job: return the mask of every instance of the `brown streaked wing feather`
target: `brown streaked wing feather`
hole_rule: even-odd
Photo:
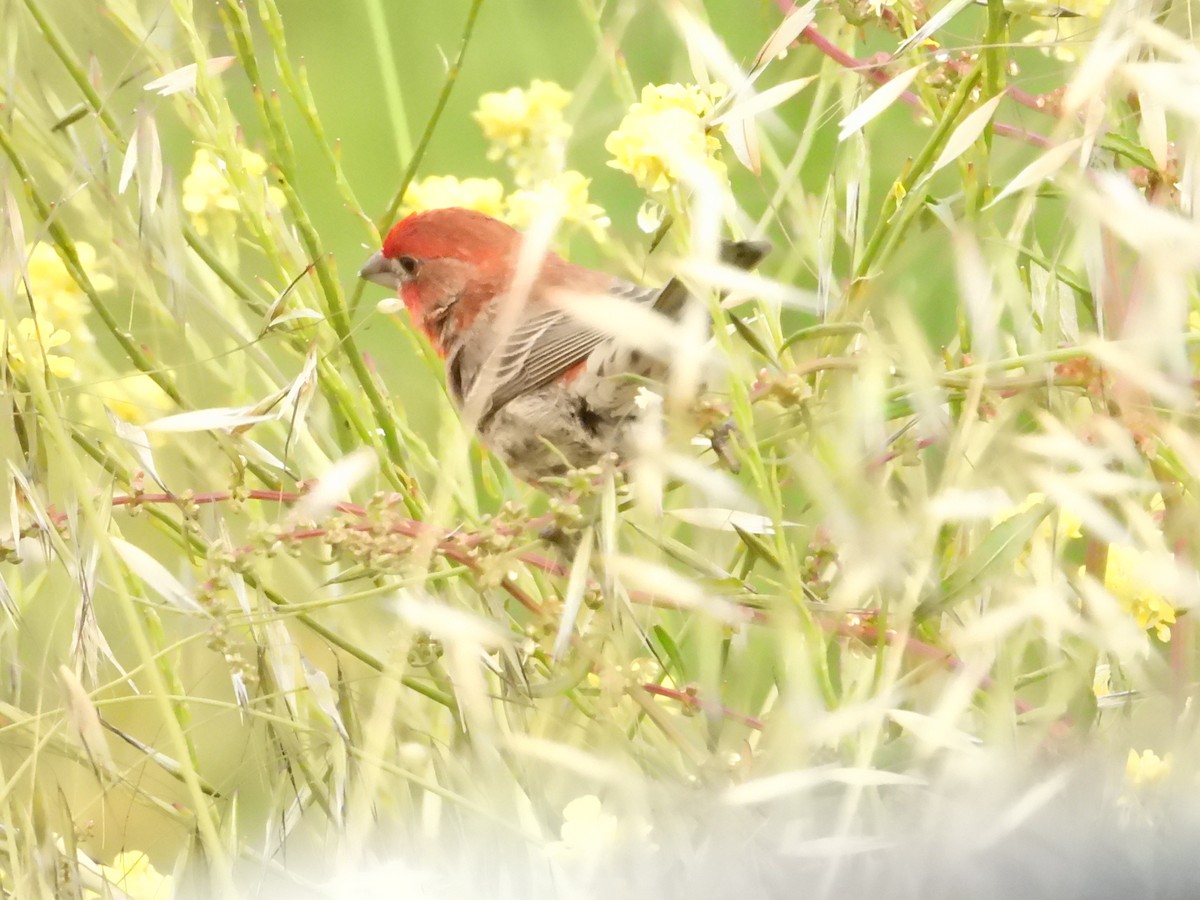
[[[541,387],[585,359],[603,341],[610,338],[610,334],[587,327],[564,311],[555,309],[539,314],[516,328],[506,343],[490,380],[496,386],[490,392],[480,420],[481,425],[497,411],[517,396]],[[608,293],[634,302],[649,303],[654,302],[661,292],[659,288],[644,288],[622,280],[614,280]],[[472,386],[472,391],[478,388],[486,389],[485,385]]]
[[[486,373],[491,366],[485,366],[480,378],[487,378],[495,387],[489,394],[480,418],[481,426],[496,412],[517,396],[543,386],[587,357],[609,334],[589,328],[561,310],[550,310],[534,317],[517,327],[507,341],[490,379]],[[617,297],[639,303],[652,304],[656,311],[673,319],[677,318],[689,295],[682,281],[673,278],[664,288],[645,288],[621,279],[613,279],[608,292]],[[745,269],[754,268],[770,250],[772,245],[764,241],[723,241],[720,254],[721,262]],[[471,393],[477,388],[486,389],[486,385],[476,384],[469,387]]]

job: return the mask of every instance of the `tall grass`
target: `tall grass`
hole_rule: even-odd
[[[1198,130],[1200,67],[1187,3],[1156,9],[1116,0],[1098,17],[1052,20],[1044,48],[1021,42],[1039,24],[992,1],[896,59],[883,58],[925,15],[907,6],[624,2],[500,10],[477,0],[438,7],[457,35],[417,83],[389,70],[413,36],[407,8],[365,3],[357,51],[339,54],[336,90],[364,93],[362,147],[338,141],[305,58],[319,51],[321,19],[284,0],[216,4],[8,0],[0,126],[3,521],[0,531],[0,886],[15,896],[171,893],[144,862],[201,892],[316,890],[420,847],[469,847],[480,872],[549,868],[568,882],[611,852],[668,839],[681,785],[699,787],[708,817],[774,809],[845,845],[883,819],[899,790],[1088,752],[1130,806],[1158,779],[1191,780],[1197,536],[1195,393]],[[678,346],[679,370],[715,363],[718,375],[697,409],[674,410],[624,477],[575,477],[553,498],[520,483],[475,443],[443,393],[439,361],[404,322],[383,321],[354,275],[421,175],[442,173],[463,147],[482,149],[464,91],[510,65],[516,38],[567,27],[592,36],[574,64],[571,155],[614,220],[608,240],[570,239],[573,255],[641,281],[682,270],[715,316],[713,348]],[[653,253],[632,212],[643,200],[598,151],[645,81],[728,84],[721,134],[731,191],[701,179],[658,198],[671,222]],[[770,237],[775,253],[748,283],[704,260],[719,233]],[[362,177],[371,140],[399,155],[391,178]],[[689,440],[699,427],[733,423],[728,454]],[[550,76],[530,54],[522,79]],[[820,797],[819,822],[794,803]]]

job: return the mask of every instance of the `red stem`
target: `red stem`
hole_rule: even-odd
[[[952,671],[960,671],[963,667],[963,662],[951,653],[947,651],[907,635],[900,635],[889,629],[882,629],[875,625],[867,623],[852,623],[843,621],[834,625],[832,630],[850,637],[854,637],[869,643],[877,643],[882,642],[893,646],[898,640],[902,642],[901,651],[942,664]],[[1051,725],[1051,731],[1059,738],[1067,735],[1071,726],[1071,719],[1064,715]],[[1025,714],[1034,710],[1033,705],[1018,698],[1014,700],[1014,706],[1018,713]],[[981,676],[979,683],[980,690],[990,690],[995,687],[995,682],[988,676]]]
[[[701,700],[694,690],[669,688],[659,684],[651,682],[642,685],[642,689],[653,695],[665,697],[678,701],[685,706],[704,711],[718,713],[725,718],[731,719],[742,723],[755,730],[761,731],[766,727],[760,719],[718,704],[711,703]]]
[[[886,84],[892,77],[881,64],[855,57],[831,42],[812,25],[808,25],[799,36],[815,47],[823,54],[847,70],[857,72],[878,85]],[[1032,110],[1051,115],[1058,115],[1058,104],[1011,86],[1005,89],[1004,94],[1015,102]],[[998,135],[1025,142],[1043,148],[1054,147],[1053,142],[1041,134],[1022,128],[1001,123],[993,123],[993,131]],[[925,112],[924,104],[918,95],[906,90],[899,99],[913,108]],[[776,4],[786,16],[798,5],[788,0],[776,0]]]
[[[815,617],[821,628],[830,634],[840,634],[869,642],[893,644],[898,640],[903,640],[902,651],[937,662],[952,670],[961,670],[962,662],[950,652],[905,635],[862,621],[875,613],[868,610],[855,613],[859,621],[849,622],[840,614],[829,620]],[[112,506],[117,507],[146,503],[178,503],[212,504],[240,499],[249,499],[267,502],[294,503],[303,498],[302,493],[265,490],[250,490],[240,494],[230,491],[215,491],[183,496],[165,493],[148,493],[113,496]],[[474,571],[478,569],[478,563],[468,552],[469,548],[481,542],[487,535],[444,536],[436,544],[436,550],[448,559]],[[545,610],[529,594],[506,578],[501,583],[502,588],[534,615],[545,616]],[[539,554],[527,553],[517,557],[525,564],[557,577],[566,573],[563,566]],[[389,532],[411,537],[434,531],[434,527],[409,519],[398,519],[389,523]],[[286,542],[320,538],[328,535],[328,529],[315,526],[282,534],[277,539]],[[695,704],[701,703],[693,694],[655,685],[643,685],[648,692]],[[644,592],[635,592],[630,595],[635,602],[651,606],[680,607],[668,598]],[[750,716],[718,706],[721,715],[739,720],[757,730],[763,727],[760,721]],[[342,502],[337,507],[341,512],[362,518],[368,514],[363,506]],[[749,622],[765,625],[770,619],[762,609],[743,607],[749,614]],[[351,530],[370,532],[377,528],[374,522],[348,526]],[[246,545],[233,551],[238,557],[248,555],[258,549],[253,545]],[[1064,717],[1054,724],[1055,733],[1062,733],[1070,724]],[[1018,712],[1027,713],[1034,707],[1018,699],[1015,704]],[[57,523],[65,522],[65,515],[50,510],[50,518]],[[985,690],[995,686],[990,678],[984,677],[979,686]],[[204,587],[211,590],[216,587],[211,581]],[[543,527],[546,523],[530,527]]]

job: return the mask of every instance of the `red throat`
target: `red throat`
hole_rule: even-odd
[[[426,318],[425,310],[428,305],[422,296],[420,286],[412,281],[402,285],[400,289],[400,297],[408,312],[411,322],[419,330],[429,339],[435,350],[441,357],[446,353],[437,330],[433,328]]]

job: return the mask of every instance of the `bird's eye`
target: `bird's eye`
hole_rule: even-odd
[[[415,258],[407,256],[402,256],[398,258],[397,263],[406,276],[411,276],[415,274],[419,266],[418,262]]]

